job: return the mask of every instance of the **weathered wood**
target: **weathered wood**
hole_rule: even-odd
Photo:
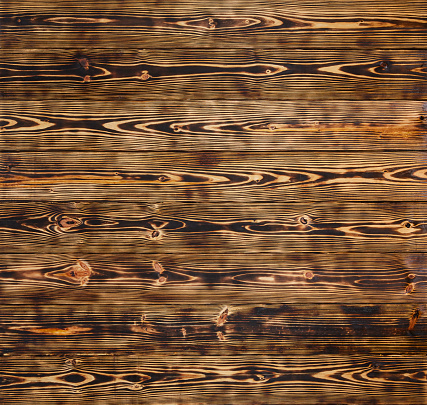
[[[109,304],[99,305],[95,301],[69,305],[51,305],[36,299],[32,305],[2,306],[4,313],[0,314],[0,328],[2,335],[0,346],[2,353],[16,354],[25,353],[45,355],[64,353],[129,353],[143,351],[163,357],[182,352],[187,354],[214,355],[257,355],[265,353],[273,354],[392,354],[425,355],[427,351],[425,336],[427,331],[426,304],[380,304],[369,305],[361,304],[348,305],[338,304],[267,304],[253,300],[251,304],[239,305],[230,297],[222,307],[215,304],[190,306],[161,302],[158,294],[152,301],[143,295],[140,303],[128,301],[121,295],[112,296]],[[415,310],[422,314],[411,328],[411,320]]]
[[[67,304],[81,304],[87,302],[108,305],[114,297],[125,303],[139,305],[160,300],[166,304],[174,303],[192,306],[196,312],[199,305],[240,305],[253,303],[254,297],[263,302],[277,304],[281,302],[316,305],[323,302],[339,304],[378,304],[389,303],[417,305],[426,301],[427,257],[426,253],[338,253],[290,253],[286,251],[274,254],[266,254],[261,251],[252,254],[238,255],[227,249],[220,254],[202,250],[189,252],[183,248],[179,254],[169,255],[153,250],[143,254],[137,254],[137,248],[126,254],[85,254],[81,251],[73,254],[41,254],[36,246],[28,245],[28,250],[34,249],[32,254],[3,254],[0,269],[1,294],[0,304],[16,306],[49,303],[48,307]],[[92,249],[97,252],[109,250],[103,246]],[[155,262],[165,270],[161,273],[155,269]]]
[[[341,2],[278,1],[274,2],[257,1],[245,2],[241,1],[171,2],[139,2],[133,1],[120,1],[120,8],[113,2],[91,1],[90,5],[69,1],[33,3],[15,1],[11,2],[3,1],[1,6],[2,46],[10,48],[34,48],[50,46],[59,48],[80,46],[84,47],[96,45],[101,48],[121,47],[125,44],[129,47],[159,48],[184,47],[221,47],[246,48],[255,46],[262,47],[279,47],[283,49],[307,47],[324,49],[329,48],[381,48],[385,49],[422,48],[427,39],[427,10],[424,1],[376,1],[374,5],[363,1]]]
[[[103,253],[137,253],[146,255],[187,254],[195,261],[201,256],[215,258],[219,255],[254,254],[275,254],[295,252],[396,252],[425,252],[427,248],[426,219],[427,205],[423,203],[385,203],[329,202],[319,203],[314,206],[310,203],[272,202],[260,202],[248,209],[243,199],[231,204],[227,201],[219,201],[209,208],[201,201],[190,201],[174,199],[172,194],[167,201],[151,204],[138,203],[86,202],[70,202],[52,203],[8,202],[0,203],[0,246],[4,253],[30,253],[37,252],[81,255],[96,253],[101,249]]]
[[[249,358],[240,356],[228,357],[202,357],[177,355],[167,359],[151,356],[146,353],[125,357],[110,356],[58,357],[27,357],[4,358],[0,375],[0,383],[3,393],[3,400],[9,403],[58,404],[153,404],[212,404],[247,403],[292,404],[298,403],[318,404],[320,399],[323,403],[345,404],[424,404],[426,398],[424,390],[426,361],[424,357],[390,356],[341,356],[331,355],[309,356],[271,356],[265,355]]]
[[[1,44],[0,79],[0,273],[0,404],[159,404],[163,405],[360,404],[426,404],[427,336],[427,171],[425,146],[427,130],[426,78],[427,2],[420,0],[395,1],[287,0],[207,0],[197,4],[192,0],[94,0],[84,3],[67,0],[3,0],[0,5]]]
[[[3,151],[66,150],[97,151],[146,151],[152,153],[163,150],[190,151],[196,147],[200,150],[212,151],[225,150],[302,151],[373,151],[396,150],[425,151],[425,140],[427,129],[427,103],[420,101],[326,101],[322,102],[256,101],[153,101],[144,103],[63,101],[17,102],[9,101],[3,105],[0,120],[0,147]]]
[[[59,50],[52,49],[26,50],[16,49],[3,51],[0,67],[0,94],[7,100],[81,99],[86,100],[149,100],[230,99],[241,100],[254,99],[277,100],[382,100],[386,99],[423,100],[427,89],[426,52],[413,50],[374,50],[370,51],[344,50],[289,50],[286,54],[268,49],[173,49],[169,50],[104,50]]]
[[[355,153],[335,152],[332,159],[330,153],[290,153],[240,152],[206,153],[201,151],[192,153],[160,152],[154,155],[138,153],[74,152],[47,152],[3,153],[0,157],[1,198],[13,200],[65,201],[80,200],[115,200],[144,199],[144,203],[154,204],[164,201],[207,201],[211,203],[225,201],[244,201],[248,205],[264,201],[314,201],[347,199],[351,201],[425,201],[427,189],[427,177],[426,154],[422,152],[388,153]]]

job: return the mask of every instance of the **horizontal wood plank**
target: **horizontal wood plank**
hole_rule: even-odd
[[[392,3],[387,0],[378,0],[375,5],[365,0],[354,0],[350,3],[337,0],[320,0],[316,2],[309,0],[273,0],[267,3],[261,0],[254,0],[250,3],[244,0],[235,0],[231,3],[227,0],[207,0],[202,3],[196,3],[192,0],[147,0],[142,3],[132,0],[120,0],[120,4],[115,0],[91,0],[91,8],[87,8],[83,4],[68,0],[63,0],[59,3],[55,0],[45,0],[35,3],[30,0],[3,0],[0,6],[0,10],[4,12],[16,11],[28,13],[38,11],[60,12],[69,11],[92,13],[113,12],[120,8],[123,12],[144,13],[157,10],[161,13],[168,11],[175,13],[184,13],[182,11],[222,9],[228,11],[232,10],[249,9],[253,10],[264,8],[271,10],[286,10],[294,12],[299,11],[309,15],[318,16],[325,16],[325,9],[338,16],[348,15],[349,10],[358,10],[371,16],[380,15],[392,15],[401,14],[405,16],[423,17],[427,7],[423,0],[396,0]]]
[[[45,404],[152,404],[230,404],[293,404],[297,403],[318,404],[320,399],[326,403],[355,404],[424,404],[426,398],[424,390],[426,361],[424,357],[390,356],[343,356],[331,355],[309,356],[263,356],[195,357],[178,355],[166,358],[160,358],[138,353],[132,356],[88,356],[60,357],[56,356],[42,357],[3,357],[0,375],[0,386],[3,400],[8,404],[22,403]]]
[[[69,305],[48,305],[44,302],[36,301],[31,305],[22,304],[18,306],[2,305],[3,312],[0,316],[0,328],[1,332],[0,351],[4,354],[38,354],[47,355],[68,353],[99,354],[118,354],[144,352],[162,357],[182,353],[205,356],[216,355],[234,355],[287,354],[291,355],[306,354],[362,354],[425,355],[427,351],[426,335],[427,329],[426,304],[381,304],[370,304],[360,303],[356,305],[336,304],[267,304],[254,300],[248,305],[182,305],[165,301],[158,295],[151,304],[144,296],[140,303],[123,303],[123,297],[116,294],[108,304],[100,304],[95,301]]]
[[[380,48],[385,49],[422,48],[427,39],[426,7],[424,1],[376,1],[374,5],[362,0],[349,2],[329,1],[278,1],[268,2],[258,1],[244,2],[239,0],[231,2],[225,1],[196,3],[192,1],[160,1],[138,2],[130,0],[121,2],[91,1],[89,7],[85,4],[68,1],[55,2],[3,1],[0,6],[2,31],[2,47],[21,48],[58,47],[93,46],[94,43],[103,48],[128,46],[150,48],[170,48],[178,44],[182,47],[222,47],[244,48],[256,46],[261,48],[276,47],[283,49],[307,47],[322,49],[339,48]]]
[[[184,250],[174,256],[154,251],[138,254],[136,248],[132,253],[124,254],[88,253],[62,254],[40,253],[40,249],[35,248],[30,254],[1,254],[0,279],[2,291],[0,298],[1,305],[28,305],[45,303],[49,306],[95,302],[99,305],[108,305],[113,298],[128,304],[153,303],[160,299],[167,303],[194,305],[237,305],[250,304],[255,298],[274,304],[283,302],[316,305],[321,302],[354,304],[365,303],[375,304],[380,303],[415,304],[426,301],[427,285],[427,255],[410,253],[290,253],[286,251],[274,254],[257,253],[241,255],[230,254],[227,250],[221,254],[210,254],[204,250],[189,253]],[[97,248],[98,253],[109,249]]]
[[[106,49],[86,50],[43,50],[4,50],[0,67],[0,93],[5,100],[43,100],[47,99],[88,100],[175,100],[214,100],[218,99],[239,100],[257,99],[274,100],[350,100],[423,100],[427,87],[426,51],[409,50],[293,50],[283,53],[267,49],[192,49],[133,50],[110,50]]]
[[[153,101],[144,103],[61,101],[10,101],[2,106],[0,118],[0,148],[4,151],[60,150],[103,151],[145,151],[154,152],[162,150],[191,151],[195,149],[209,151],[225,150],[300,151],[344,151],[425,150],[425,139],[427,131],[427,103],[422,101],[328,101],[324,102],[254,101]]]
[[[44,11],[37,8],[27,12],[14,11],[5,13],[0,19],[2,27],[2,45],[6,48],[43,48],[47,42],[57,48],[89,47],[96,43],[99,48],[120,48],[124,42],[129,46],[149,48],[170,48],[177,44],[182,47],[192,48],[196,42],[199,47],[220,47],[247,48],[251,47],[288,49],[299,48],[310,48],[325,49],[344,48],[348,49],[363,48],[401,49],[402,47],[423,49],[423,42],[427,41],[427,20],[425,15],[420,15],[419,9],[414,10],[419,16],[371,14],[352,8],[344,15],[339,16],[335,14],[315,16],[282,10],[265,9],[265,5],[263,9],[242,9],[238,11],[226,11],[217,7],[209,10],[201,8],[178,12],[169,10],[160,12],[155,9],[144,12],[115,13],[106,11],[100,16],[99,11],[87,10]]]
[[[293,203],[285,201],[267,202],[258,202],[251,208],[247,208],[244,201],[217,201],[212,207],[207,207],[201,202],[173,201],[172,195],[170,200],[158,203],[68,202],[55,203],[5,202],[0,204],[0,247],[4,253],[52,253],[81,255],[94,253],[118,253],[136,253],[153,256],[187,253],[194,260],[202,256],[215,258],[219,255],[254,254],[280,254],[294,252],[427,252],[426,203],[359,203],[355,202]]]
[[[20,152],[3,153],[0,157],[0,198],[9,200],[68,201],[115,200],[119,201],[140,200],[147,204],[184,201],[191,203],[207,200],[211,203],[244,201],[249,205],[262,202],[295,201],[338,201],[343,198],[349,201],[425,201],[427,189],[427,156],[425,152],[380,153],[357,153],[335,152],[332,159],[329,153],[278,152],[270,155],[262,152],[253,153],[242,151],[215,153],[196,152],[188,153],[162,152],[150,154],[139,153],[71,152]]]

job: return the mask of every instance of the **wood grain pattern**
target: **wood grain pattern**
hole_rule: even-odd
[[[425,3],[417,1],[377,2],[373,5],[363,1],[345,2],[311,2],[279,1],[273,2],[211,1],[201,3],[187,2],[148,2],[124,1],[119,3],[92,0],[90,8],[80,3],[64,1],[52,3],[44,1],[40,4],[15,2],[1,2],[2,45],[9,48],[19,47],[32,48],[45,47],[46,42],[58,48],[72,48],[77,44],[84,47],[96,45],[101,48],[133,47],[156,48],[171,48],[175,43],[183,47],[194,47],[195,42],[200,47],[228,47],[239,48],[262,47],[299,48],[303,47],[320,48],[384,48],[388,49],[421,48],[427,39],[427,24]]]
[[[47,357],[16,357],[13,361],[9,358],[4,359],[0,382],[5,401],[26,403],[47,404],[146,404],[154,402],[160,404],[217,404],[244,403],[293,404],[298,403],[317,404],[320,400],[326,403],[355,404],[378,404],[384,396],[389,404],[425,404],[425,358],[401,356],[354,356],[350,357],[333,355],[309,356],[259,356],[256,361],[237,357],[212,357],[174,356],[167,360],[160,358],[139,354],[127,357],[107,356]]]
[[[68,0],[3,0],[0,4],[0,98],[0,347],[0,403],[5,405],[30,404],[147,404],[176,405],[383,404],[416,405],[427,404],[427,289],[427,101],[427,3],[422,0],[318,0],[226,0],[195,2],[191,0],[93,0],[85,3]]]
[[[33,249],[45,253],[53,252],[79,254],[96,253],[102,248],[104,253],[110,252],[150,254],[180,254],[184,252],[192,257],[243,254],[273,254],[295,252],[349,251],[370,252],[392,252],[396,251],[421,252],[426,251],[426,217],[427,207],[425,203],[319,203],[315,208],[309,203],[270,202],[258,204],[250,210],[246,209],[244,200],[233,204],[226,202],[217,202],[214,207],[205,210],[202,202],[173,202],[171,197],[169,201],[151,205],[142,203],[78,202],[50,204],[46,203],[0,203],[0,245],[4,253],[32,253]],[[11,237],[15,243],[10,245]]]
[[[99,151],[144,151],[155,152],[164,150],[191,151],[196,145],[199,150],[214,151],[220,150],[321,151],[378,151],[393,150],[425,151],[427,126],[427,103],[420,101],[329,101],[325,102],[253,101],[152,101],[141,104],[124,102],[118,103],[106,102],[56,101],[10,101],[2,106],[0,121],[0,148],[4,151],[64,150]]]
[[[425,51],[405,50],[398,51],[382,50],[362,51],[290,50],[284,54],[269,49],[257,50],[214,49],[132,50],[41,50],[4,50],[0,67],[0,91],[4,99],[17,100],[73,99],[94,100],[151,100],[160,98],[164,100],[220,99],[309,100],[381,100],[385,99],[424,100],[427,72]]]
[[[41,253],[36,244],[32,253],[22,254],[3,254],[0,269],[1,292],[0,304],[17,306],[47,303],[51,306],[89,302],[102,306],[108,305],[118,294],[121,302],[137,305],[162,300],[166,305],[175,304],[194,306],[214,304],[219,306],[251,304],[255,295],[259,301],[275,304],[279,303],[317,305],[323,302],[342,304],[366,305],[388,303],[421,304],[426,301],[427,257],[426,253],[291,253],[285,250],[274,254],[266,254],[260,250],[252,254],[238,255],[228,250],[220,254],[203,249],[198,252],[182,249],[179,254],[169,255],[153,249],[145,254],[138,254],[137,248],[127,253],[105,253],[107,247],[92,248],[98,253],[86,254],[83,249],[62,248],[69,254]],[[160,273],[152,267],[154,262],[160,263],[164,271]],[[28,243],[28,251],[33,246]]]
[[[4,313],[0,315],[0,326],[2,334],[0,349],[3,353],[16,355],[26,353],[45,355],[68,353],[91,353],[95,354],[147,352],[162,357],[182,352],[197,355],[261,355],[267,352],[271,355],[280,354],[306,355],[313,354],[388,354],[426,355],[427,351],[426,339],[427,321],[425,316],[420,316],[415,326],[411,328],[411,318],[415,309],[424,314],[426,309],[425,299],[423,304],[315,304],[267,304],[253,300],[251,304],[241,305],[229,298],[225,305],[181,305],[177,302],[166,305],[154,296],[152,302],[146,296],[141,303],[125,301],[121,294],[117,299],[112,297],[110,304],[100,305],[90,301],[68,305],[54,305],[36,299],[32,305],[9,306],[3,305]],[[221,318],[226,308],[226,315]]]
[[[313,201],[348,199],[352,201],[425,201],[427,188],[426,153],[364,153],[352,154],[337,152],[332,157],[327,153],[277,153],[273,154],[236,152],[218,154],[159,152],[152,156],[138,153],[70,152],[55,153],[46,152],[4,153],[0,156],[1,198],[13,200],[71,201],[77,197],[81,200],[126,200],[143,198],[145,203],[158,203],[164,201],[203,201],[207,199],[212,202],[245,200],[247,204],[264,201]]]

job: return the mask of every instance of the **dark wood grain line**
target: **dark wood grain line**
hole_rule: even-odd
[[[51,357],[23,357],[5,358],[0,380],[2,396],[8,404],[28,400],[34,389],[40,394],[31,403],[49,403],[110,404],[146,403],[155,402],[161,404],[182,403],[191,404],[210,403],[225,404],[231,401],[235,404],[256,403],[267,400],[269,404],[298,403],[317,403],[319,397],[329,402],[342,404],[391,403],[424,404],[423,387],[425,383],[425,361],[423,357],[385,356],[276,356],[272,358],[265,355],[254,357],[206,357],[202,360],[198,357],[177,357],[166,359],[144,355],[136,355],[128,357],[97,356]],[[387,402],[383,402],[383,397],[387,397]]]
[[[195,147],[208,151],[219,150],[276,150],[285,151],[392,150],[425,150],[425,136],[427,129],[427,104],[423,102],[371,101],[367,102],[331,101],[318,103],[265,101],[217,101],[179,102],[153,101],[144,104],[70,101],[65,103],[56,101],[9,102],[3,105],[0,120],[0,147],[3,151],[24,150],[142,151],[183,150],[191,151]]]
[[[0,91],[4,98],[12,100],[26,99],[75,99],[108,100],[127,99],[151,100],[160,98],[164,100],[216,99],[325,100],[331,99],[372,100],[394,99],[423,100],[422,94],[426,91],[425,80],[427,76],[425,53],[420,51],[349,51],[345,52],[305,50],[291,51],[282,57],[272,50],[232,50],[175,49],[171,50],[116,51],[98,50],[85,54],[76,51],[52,50],[48,51],[32,50],[27,52],[5,51],[3,61],[0,65]]]

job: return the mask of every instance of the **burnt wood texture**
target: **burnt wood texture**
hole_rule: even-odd
[[[91,1],[51,0],[2,0],[0,4],[0,258],[0,404],[116,405],[141,404],[182,405],[427,404],[427,2],[419,0],[316,0],[204,0]]]

